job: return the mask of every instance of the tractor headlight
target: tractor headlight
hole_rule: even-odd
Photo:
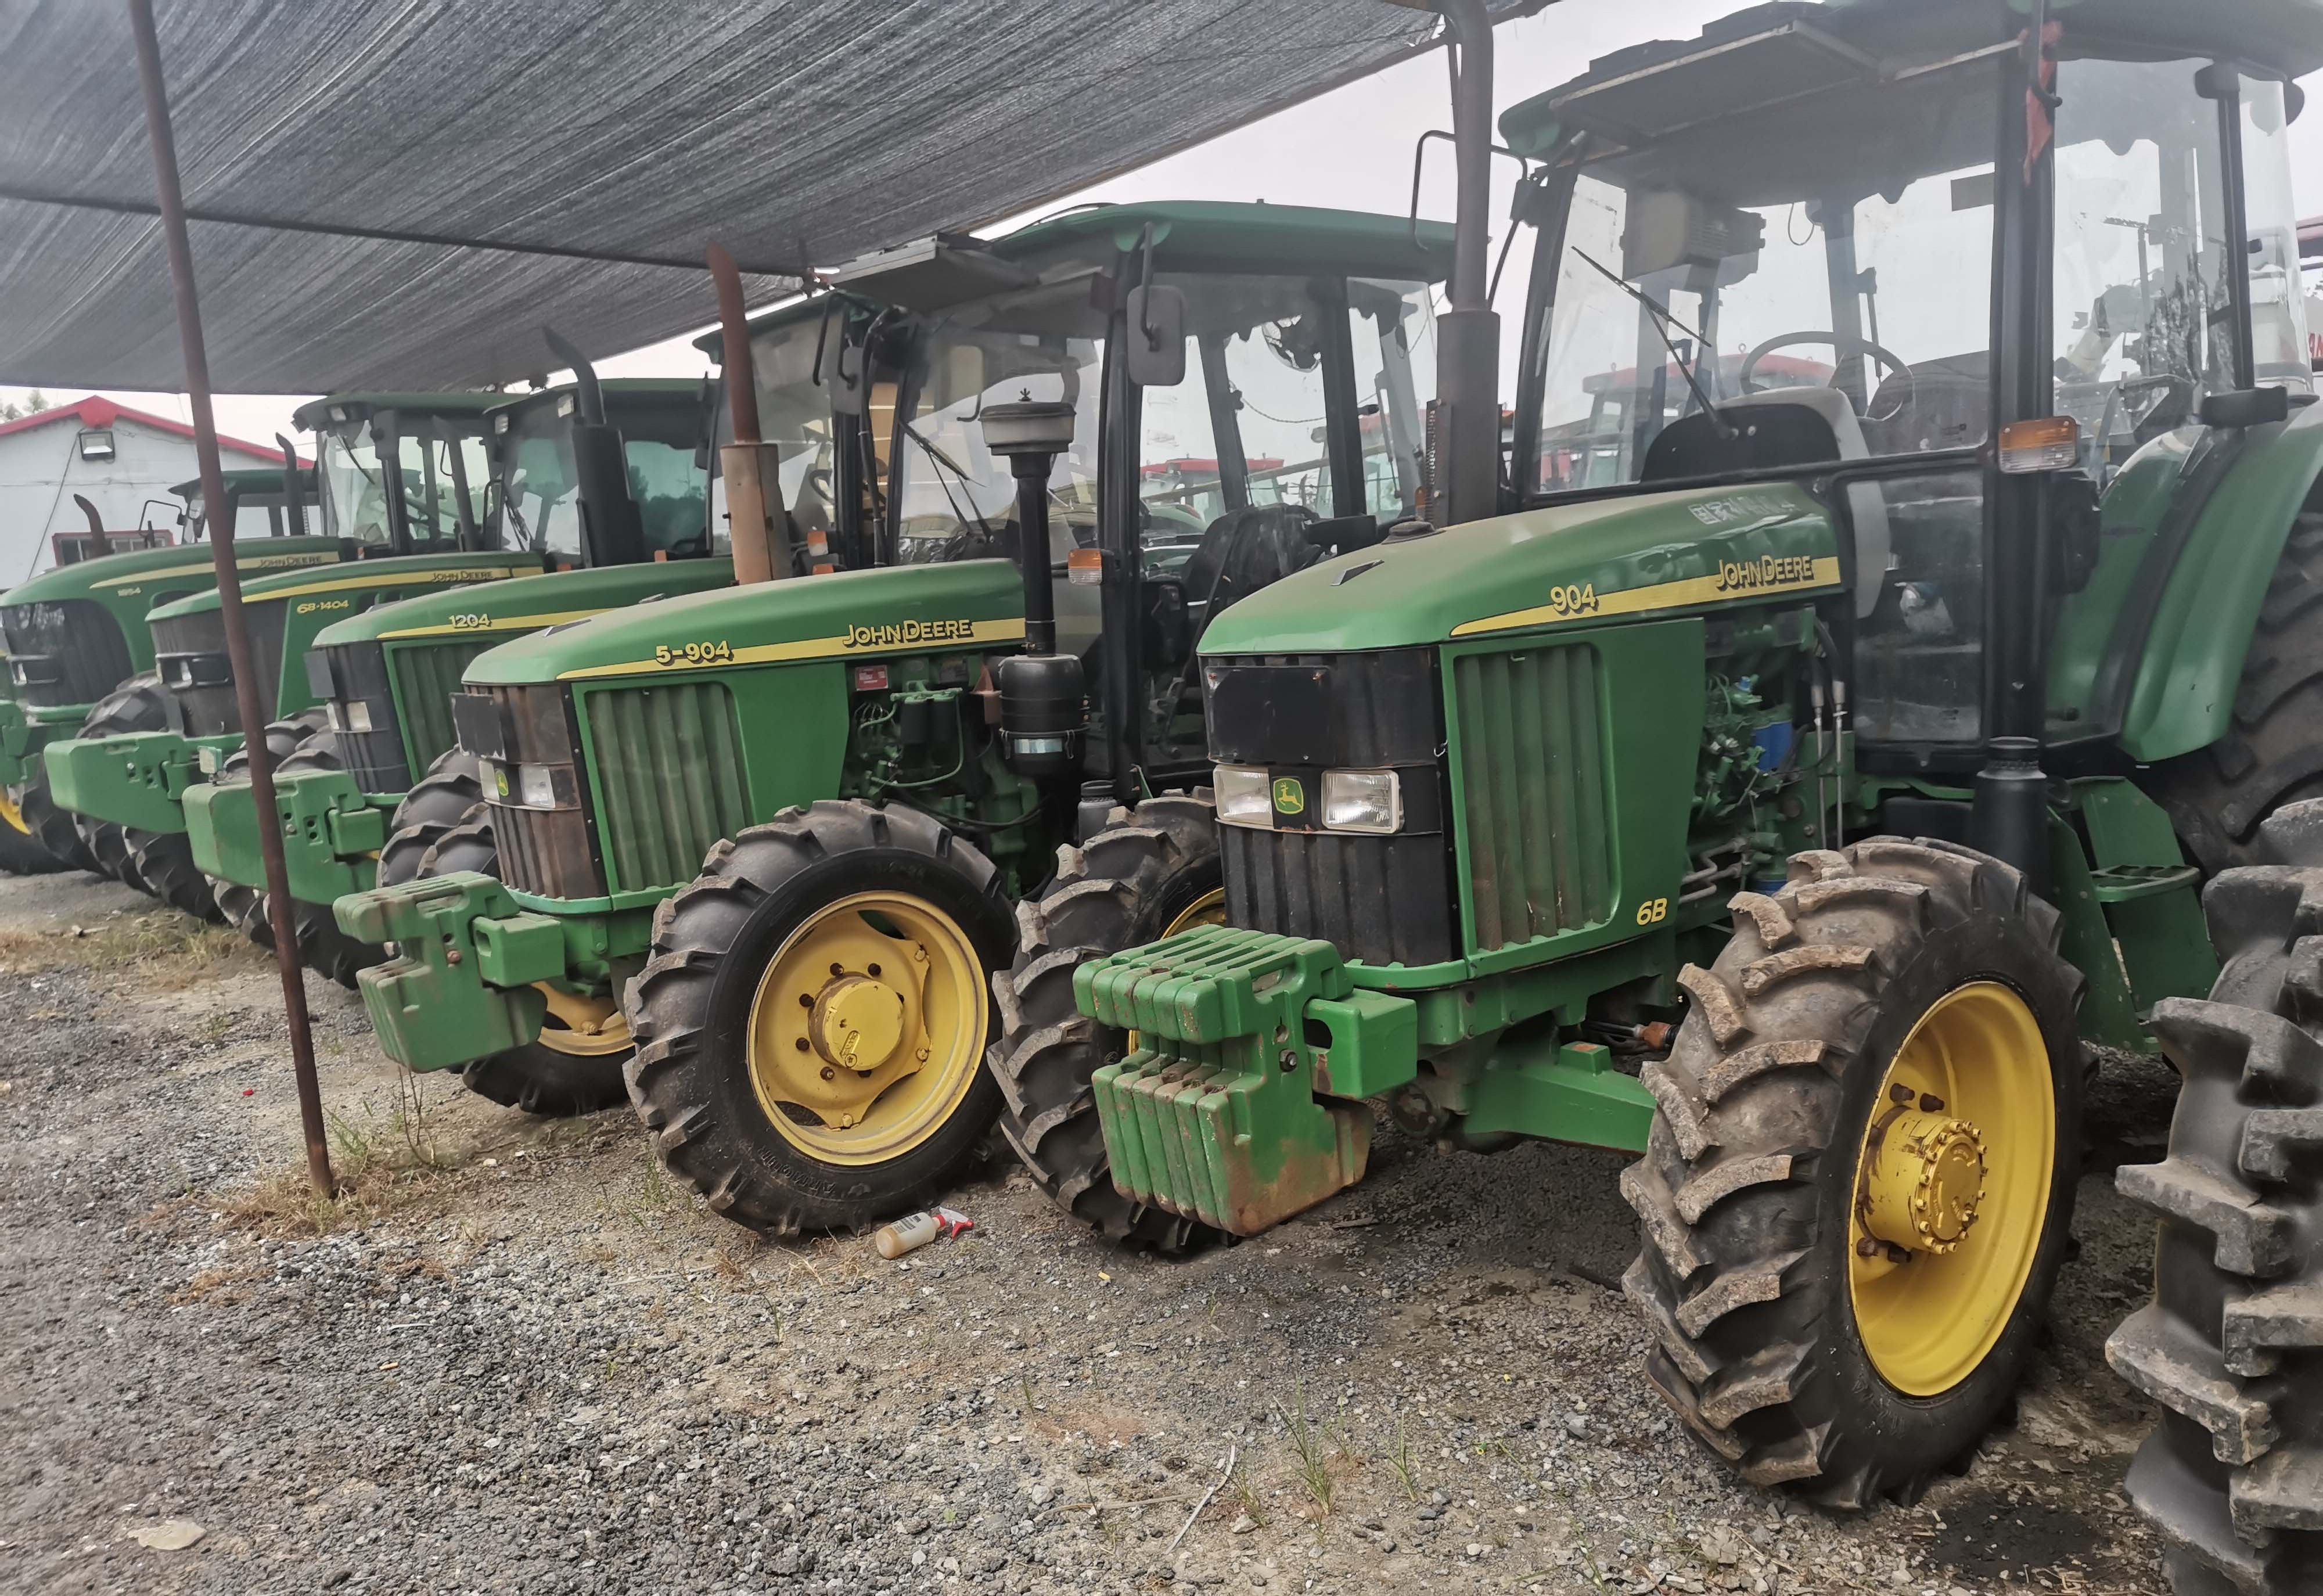
[[[507,764],[491,761],[488,766],[492,795],[501,803],[527,808],[547,810],[557,808],[554,771],[546,766]]]
[[[1272,830],[1274,812],[1267,771],[1263,768],[1226,766],[1214,767],[1213,787],[1218,819],[1222,823]]]
[[[366,734],[373,730],[373,725],[367,702],[360,700],[344,702],[331,699],[327,703],[326,715],[330,725],[336,731],[351,734]]]
[[[1400,780],[1395,771],[1329,770],[1323,775],[1323,825],[1330,830],[1390,834],[1400,829],[1401,818]]]

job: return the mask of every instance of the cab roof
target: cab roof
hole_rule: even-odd
[[[1992,27],[1989,0],[1773,0],[1713,21],[1694,39],[1648,41],[1592,61],[1587,73],[1507,109],[1499,121],[1503,138],[1520,155],[1547,158],[1571,131],[1584,130],[1628,142],[1710,121],[1848,82],[1873,82],[1895,71],[2009,42]],[[2295,78],[2323,68],[2323,0],[2050,0],[2050,18],[2063,28],[2062,55],[2142,59],[2217,59],[2236,61],[2260,76]],[[2025,0],[2010,0],[2013,13],[2026,13]]]
[[[230,490],[280,494],[282,491],[283,472],[279,469],[250,468],[221,472],[222,485]],[[169,491],[180,498],[187,498],[199,491],[202,485],[199,477],[172,486]],[[315,472],[308,467],[298,473],[298,485],[303,491],[312,492],[315,482]]]
[[[1077,258],[1106,268],[1116,254],[1140,248],[1146,227],[1152,225],[1156,268],[1194,272],[1316,273],[1433,282],[1449,276],[1455,232],[1451,225],[1374,213],[1253,202],[1161,201],[1124,205],[1094,205],[1048,217],[993,241],[944,234],[858,258],[831,274],[841,289],[870,299],[930,308],[1030,283],[1038,271]],[[753,333],[775,324],[772,316],[750,321]]]
[[[294,424],[302,431],[315,431],[330,419],[333,408],[345,410],[345,420],[382,411],[447,416],[475,416],[507,401],[509,395],[482,391],[395,392],[366,392],[331,393],[300,406],[293,414]]]

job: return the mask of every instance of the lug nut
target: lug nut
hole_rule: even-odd
[[[830,1081],[835,1079],[835,1068],[827,1065],[820,1070],[821,1078],[825,1081]]]
[[[1919,1106],[1924,1111],[1931,1114],[1943,1112],[1946,1106],[1944,1100],[1933,1094],[1923,1093],[1919,1099]]]

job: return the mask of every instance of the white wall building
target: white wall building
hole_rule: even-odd
[[[182,423],[91,396],[11,421],[0,421],[0,592],[59,564],[58,535],[86,535],[87,518],[73,500],[78,493],[96,505],[108,531],[127,531],[147,525],[160,529],[173,542],[181,536],[174,521],[179,505],[168,490],[199,474],[192,428]],[[221,436],[221,464],[226,470],[280,465],[280,450]]]

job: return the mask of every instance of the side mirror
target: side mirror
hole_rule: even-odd
[[[2290,413],[2289,390],[2280,387],[2261,387],[2256,389],[2212,394],[2203,399],[2199,416],[2205,427],[2243,429],[2287,420]]]
[[[1126,298],[1125,364],[1130,380],[1142,387],[1175,387],[1186,377],[1186,303],[1182,291],[1173,287],[1158,285],[1131,289]]]

